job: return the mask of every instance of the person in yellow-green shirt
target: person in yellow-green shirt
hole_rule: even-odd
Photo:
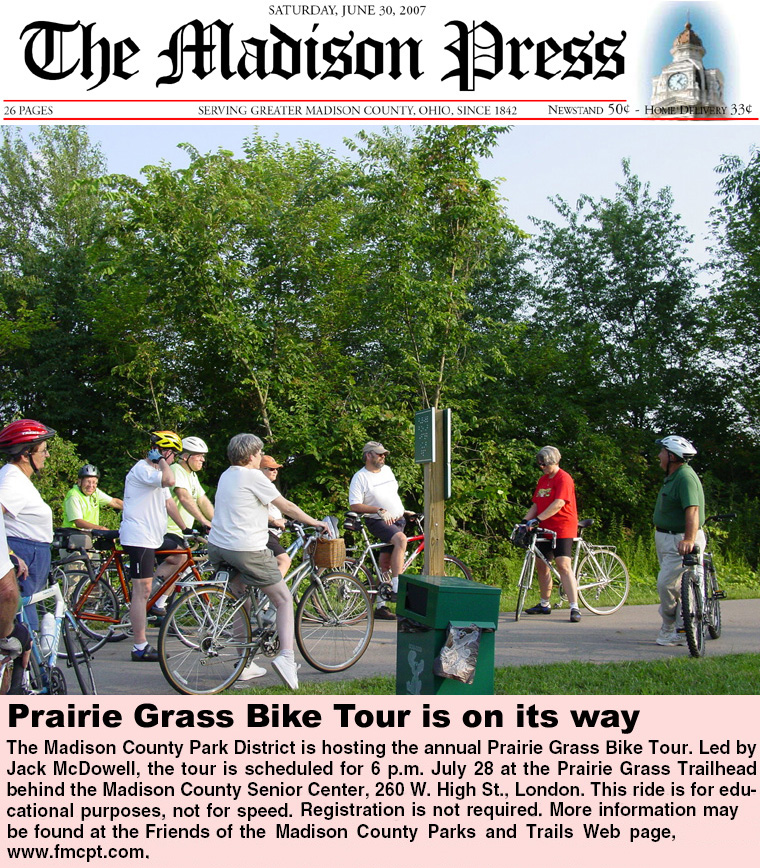
[[[64,498],[63,509],[64,516],[63,527],[89,529],[107,529],[100,522],[100,507],[104,505],[120,510],[124,507],[121,499],[112,497],[98,488],[100,472],[96,466],[88,463],[79,470],[77,483],[69,491]]]

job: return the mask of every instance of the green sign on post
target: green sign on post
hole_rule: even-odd
[[[430,408],[415,413],[415,462],[421,464],[425,464],[434,462],[436,457],[435,453],[434,416],[435,412],[434,408]]]

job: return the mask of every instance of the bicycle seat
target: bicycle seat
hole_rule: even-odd
[[[586,529],[590,527],[594,524],[594,519],[583,519],[578,522],[578,527],[582,530]]]
[[[343,525],[345,530],[356,532],[360,530],[361,518],[357,513],[349,511],[344,514],[344,518]]]
[[[90,532],[94,538],[95,537],[106,540],[117,540],[119,537],[119,530],[106,530],[92,529]]]

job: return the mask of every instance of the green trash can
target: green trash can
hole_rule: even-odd
[[[495,647],[495,632],[498,624],[500,589],[460,578],[441,576],[405,575],[400,576],[396,613],[399,618],[397,636],[396,695],[484,695],[493,694]],[[482,630],[473,684],[467,684],[457,679],[440,677],[433,672],[433,663],[446,641],[449,625],[456,627],[467,627],[474,625]]]

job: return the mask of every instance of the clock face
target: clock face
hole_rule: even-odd
[[[687,86],[688,80],[686,74],[682,72],[678,72],[671,75],[668,79],[668,88],[672,90],[678,90],[683,89]]]

